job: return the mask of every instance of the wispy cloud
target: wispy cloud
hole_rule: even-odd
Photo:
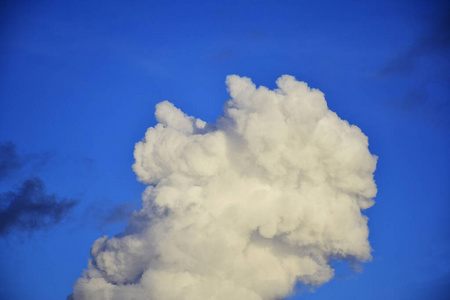
[[[85,210],[82,216],[83,221],[87,220],[89,224],[96,226],[101,232],[107,226],[118,223],[126,223],[134,209],[135,204],[132,202],[124,202],[114,205],[111,200],[105,199],[92,202]]]
[[[19,155],[16,150],[16,145],[11,142],[0,143],[0,181],[16,178],[15,173],[22,173],[19,175],[28,177],[18,187],[12,188],[8,191],[0,194],[0,237],[6,237],[13,233],[22,232],[26,232],[30,234],[37,230],[46,229],[60,222],[72,209],[77,204],[78,200],[63,198],[46,192],[45,185],[42,179],[36,176],[30,176],[30,171],[29,167],[34,168],[46,163],[49,155]]]
[[[448,117],[450,113],[450,99],[444,99],[434,100],[429,94],[428,89],[426,85],[408,89],[402,97],[395,99],[390,99],[383,102],[384,105],[400,112],[423,120],[436,128],[450,129],[450,120]]]
[[[398,54],[380,70],[380,75],[408,75],[415,70],[418,61],[421,57],[430,55],[448,58],[448,51],[450,48],[450,9],[446,7],[438,10],[433,14],[431,14],[427,20],[428,29],[414,40],[410,47]]]
[[[39,170],[48,163],[49,159],[53,156],[50,152],[36,154],[36,153],[31,154],[21,155],[17,152],[17,148],[15,144],[11,141],[8,141],[0,143],[0,181],[3,181],[9,178],[15,178],[15,175],[22,175],[32,173],[34,173]]]
[[[404,294],[406,296],[400,300],[426,300],[430,299],[437,300],[447,300],[450,293],[450,273],[446,273],[440,277],[433,280],[422,283],[418,283],[415,285],[407,289]]]
[[[423,33],[418,35],[411,45],[403,51],[397,54],[384,66],[379,70],[379,75],[390,80],[394,78],[403,79],[408,78],[409,82],[404,94],[394,99],[387,99],[382,103],[388,106],[407,114],[425,121],[429,124],[437,128],[446,129],[450,129],[450,122],[448,115],[450,112],[450,102],[448,84],[450,77],[450,9],[448,4],[444,4],[436,7],[433,13],[428,16],[423,25],[426,29]]]
[[[77,200],[63,198],[62,200],[55,194],[47,194],[45,188],[44,182],[39,178],[34,178],[25,181],[18,190],[0,194],[0,236],[5,236],[15,231],[24,231],[30,233],[36,230],[47,228],[60,222],[67,213],[77,204]]]
[[[5,142],[0,144],[0,180],[1,180],[9,176],[14,172],[21,168],[24,162],[19,156],[16,151],[16,145],[11,142]]]

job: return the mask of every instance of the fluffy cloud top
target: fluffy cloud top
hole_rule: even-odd
[[[329,264],[330,259],[338,258],[365,261],[371,259],[368,235],[367,218],[360,211],[372,206],[377,189],[373,179],[377,159],[368,151],[368,139],[357,126],[350,125],[328,109],[323,93],[290,76],[282,76],[277,81],[278,89],[256,88],[249,78],[231,75],[226,80],[231,99],[224,104],[224,112],[213,125],[185,114],[167,100],[156,105],[157,125],[148,129],[143,140],[136,144],[134,171],[140,181],[148,185],[143,195],[142,209],[131,216],[130,225],[124,233],[112,238],[102,237],[92,245],[89,267],[75,284],[73,298],[77,300],[96,299],[202,300],[266,300],[283,298],[291,293],[296,282],[312,285],[321,285],[333,278],[333,270]]]

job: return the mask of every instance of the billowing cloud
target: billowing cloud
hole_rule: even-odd
[[[44,229],[61,221],[66,214],[76,205],[77,200],[60,199],[54,194],[47,194],[42,180],[38,178],[34,178],[25,181],[18,190],[0,194],[0,236],[5,236],[17,230],[21,231],[32,232],[39,229]]]
[[[72,298],[76,300],[107,299],[197,300],[201,299],[228,300],[259,300],[280,299],[290,294],[297,282],[317,286],[330,280],[334,273],[328,261],[336,258],[363,261],[371,260],[371,249],[368,239],[367,217],[360,212],[372,206],[377,191],[373,176],[377,159],[368,151],[368,139],[357,126],[350,125],[328,109],[323,93],[290,76],[283,76],[277,80],[278,89],[256,88],[248,77],[227,76],[228,90],[232,98],[224,104],[224,112],[213,125],[185,114],[167,100],[156,105],[157,125],[148,129],[143,140],[136,144],[134,171],[141,182],[148,185],[143,194],[142,210],[133,213],[129,226],[123,233],[111,238],[106,236],[98,239],[92,246],[89,267],[75,284]]]

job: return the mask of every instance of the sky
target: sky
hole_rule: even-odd
[[[316,287],[300,282],[286,299],[445,299],[450,292],[450,227],[448,221],[450,193],[449,175],[450,51],[449,6],[443,1],[193,1],[75,1],[3,1],[1,5],[0,62],[0,299],[64,299],[73,292],[74,285],[87,267],[94,241],[106,235],[112,237],[126,231],[129,216],[142,208],[142,195],[147,185],[157,184],[135,167],[133,171],[135,144],[143,139],[148,128],[160,123],[173,127],[170,113],[176,114],[170,105],[160,107],[159,118],[155,117],[155,104],[167,100],[186,114],[225,129],[216,121],[228,106],[223,104],[229,99],[239,97],[238,81],[226,84],[227,75],[251,78],[254,85],[277,89],[276,80],[287,73],[323,93],[329,109],[348,122],[357,126],[368,138],[368,150],[378,157],[374,178],[377,188],[375,204],[362,212],[368,217],[369,241],[372,249],[370,261],[358,264],[353,260],[331,259],[330,264],[335,270],[334,278]],[[154,158],[139,158],[144,165]]]

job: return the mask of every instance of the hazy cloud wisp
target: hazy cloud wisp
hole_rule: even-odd
[[[392,80],[393,76],[398,78],[409,77],[409,84],[405,94],[395,99],[386,99],[383,104],[418,118],[422,119],[437,128],[450,129],[450,120],[448,117],[450,110],[450,102],[448,84],[450,77],[450,51],[450,7],[447,2],[437,1],[433,3],[434,8],[433,12],[424,19],[423,27],[427,28],[402,52],[396,55],[379,71],[379,75]]]
[[[25,181],[19,189],[15,192],[12,191],[0,194],[0,236],[5,236],[16,230],[31,232],[35,230],[46,228],[60,222],[67,213],[77,204],[77,200],[60,199],[54,194],[46,194],[44,182],[41,179],[36,177]]]
[[[30,234],[37,230],[45,229],[60,222],[78,202],[78,200],[68,199],[59,197],[55,194],[47,194],[45,188],[44,182],[38,177],[32,175],[36,169],[39,169],[45,165],[50,157],[50,153],[38,154],[19,155],[16,150],[16,145],[10,141],[0,143],[0,183],[4,184],[8,187],[10,185],[4,183],[9,181],[14,182],[21,178],[28,178],[25,180],[20,180],[21,184],[16,189],[8,188],[9,192],[4,192],[0,193],[0,237],[9,237],[12,233],[25,232]]]
[[[23,166],[23,161],[17,153],[15,144],[11,142],[4,142],[0,144],[0,181],[7,177],[12,173],[19,169]]]

